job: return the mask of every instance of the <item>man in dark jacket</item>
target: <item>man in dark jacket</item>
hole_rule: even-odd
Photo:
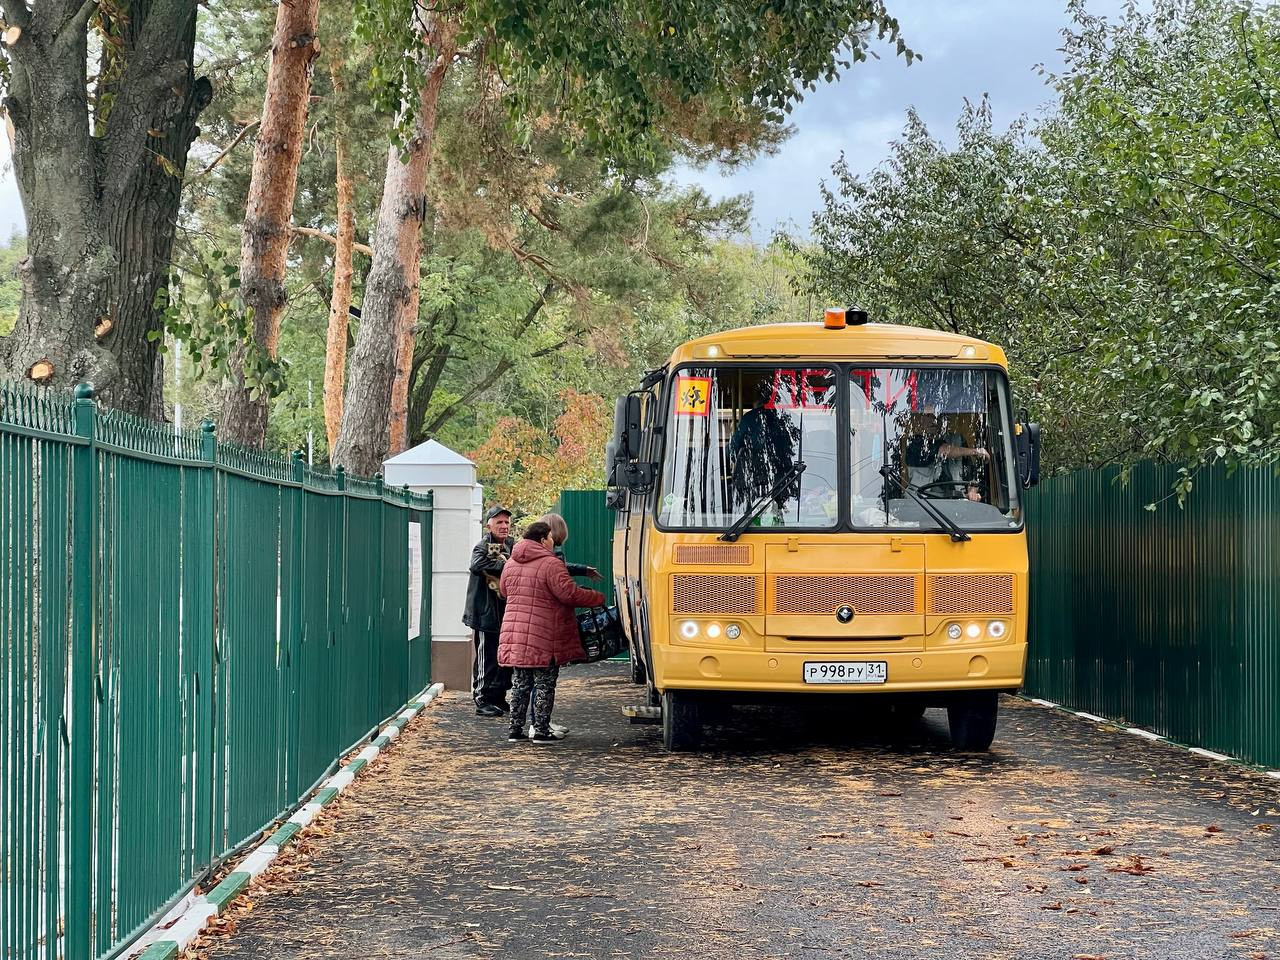
[[[514,542],[510,536],[511,514],[504,506],[493,506],[485,516],[486,533],[473,550],[463,622],[473,630],[474,654],[472,692],[478,716],[498,717],[510,712],[505,693],[511,688],[511,669],[498,665],[498,649],[505,602],[498,590],[498,583],[503,567],[510,556]]]

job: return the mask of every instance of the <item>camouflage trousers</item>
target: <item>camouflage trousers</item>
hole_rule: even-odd
[[[510,717],[512,730],[523,730],[527,713],[531,705],[533,733],[548,734],[555,698],[555,691],[559,670],[558,665],[552,663],[548,668],[514,668],[512,674],[511,711]]]

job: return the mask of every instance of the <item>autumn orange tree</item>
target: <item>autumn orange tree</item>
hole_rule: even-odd
[[[607,398],[566,388],[558,395],[563,408],[550,434],[522,418],[511,416],[499,418],[486,442],[468,455],[477,465],[479,478],[489,489],[492,498],[508,506],[516,516],[535,516],[549,510],[562,490],[603,487],[604,446],[611,430],[610,404]]]

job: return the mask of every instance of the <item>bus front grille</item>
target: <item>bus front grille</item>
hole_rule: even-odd
[[[692,614],[724,614],[751,615],[759,612],[758,587],[759,578],[750,575],[678,574],[673,576],[673,612]]]
[[[1013,574],[940,574],[928,577],[930,613],[946,615],[963,614],[1011,614],[1013,610]]]
[[[910,574],[896,575],[780,575],[776,578],[772,612],[779,614],[817,615],[834,614],[839,607],[849,605],[858,614],[907,615],[918,613],[917,578]]]
[[[674,548],[674,562],[678,564],[699,565],[749,565],[752,561],[752,547],[747,544],[677,544]]]

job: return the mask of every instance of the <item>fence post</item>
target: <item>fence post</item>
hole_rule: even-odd
[[[434,549],[434,490],[429,490],[426,494],[426,508],[423,514],[425,530],[423,549],[423,589],[425,599],[420,636],[425,638],[426,672],[424,683],[430,682],[432,675],[432,640],[434,631],[432,626],[434,591],[433,571]]]
[[[346,472],[343,466],[339,465],[335,471],[337,486],[338,491],[346,491]]]
[[[210,567],[205,581],[208,589],[208,642],[199,654],[196,691],[199,698],[197,740],[200,751],[197,768],[193,770],[194,805],[196,813],[195,831],[201,845],[197,862],[202,866],[211,863],[218,852],[215,792],[219,779],[216,774],[217,760],[222,754],[216,748],[218,691],[221,687],[219,643],[221,584],[219,565],[219,495],[216,424],[207,417],[200,424],[200,458],[209,464],[205,516],[207,541],[203,546]]]
[[[302,647],[307,639],[305,632],[305,588],[304,579],[307,568],[306,557],[306,503],[305,484],[307,467],[304,453],[298,449],[292,455],[292,478],[299,485],[294,491],[292,553],[290,584],[293,623],[286,640],[287,691],[289,696],[285,762],[286,794],[291,800],[298,797],[304,785],[300,784],[300,727],[302,720]]]
[[[95,460],[96,406],[92,384],[84,382],[75,386],[73,410],[75,434],[89,442],[74,446],[73,469],[70,668],[69,722],[64,718],[64,736],[68,742],[71,791],[67,801],[68,854],[66,868],[67,913],[66,920],[66,956],[76,958],[92,956],[93,920],[91,905],[92,871],[92,818],[94,803],[94,690],[96,651],[95,633],[96,503],[97,498]]]

